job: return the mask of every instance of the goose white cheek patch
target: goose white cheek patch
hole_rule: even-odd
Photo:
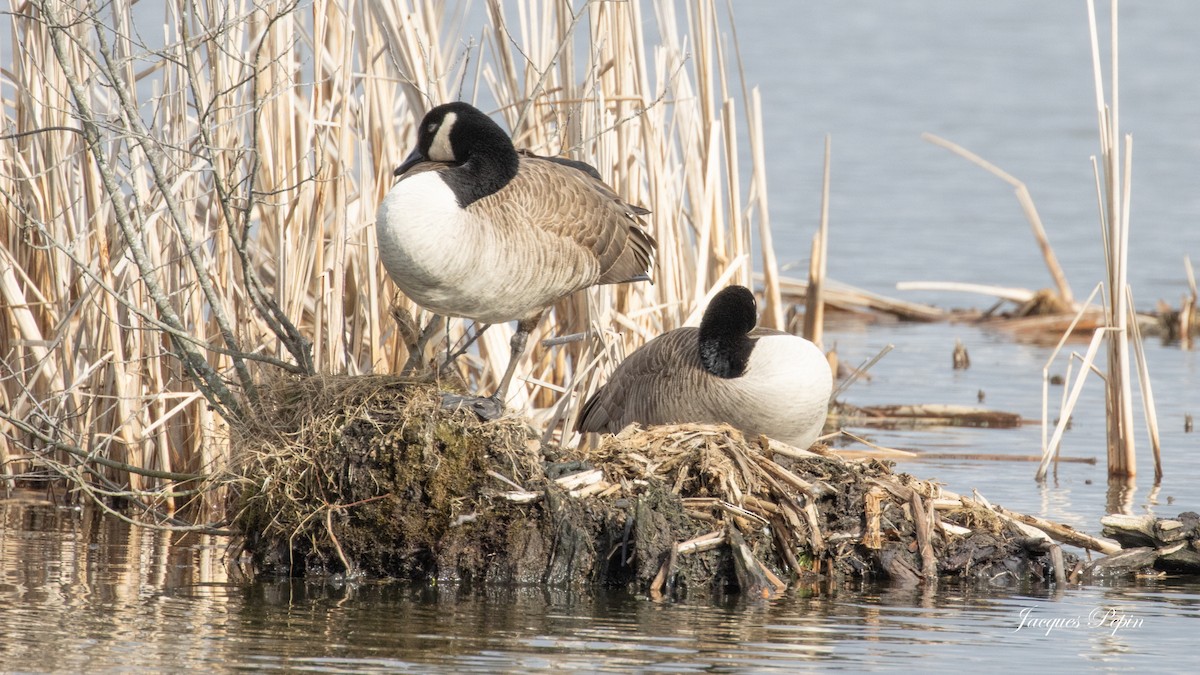
[[[456,113],[450,112],[444,118],[431,144],[428,154],[429,159],[436,161],[450,162],[455,160],[452,146],[450,140],[450,134],[457,117]]]

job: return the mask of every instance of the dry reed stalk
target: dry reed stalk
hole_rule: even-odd
[[[227,424],[254,411],[255,383],[271,372],[359,374],[386,371],[407,359],[405,341],[389,315],[390,307],[431,320],[396,291],[375,258],[373,211],[393,182],[392,169],[413,143],[413,127],[427,107],[462,97],[502,116],[520,146],[592,162],[621,196],[653,209],[648,226],[660,244],[654,283],[599,288],[558,303],[537,337],[590,331],[592,340],[532,349],[511,407],[527,407],[552,433],[573,423],[574,399],[585,397],[623,353],[695,316],[716,286],[751,280],[751,239],[764,239],[768,325],[781,316],[779,281],[770,245],[760,103],[729,82],[721,21],[710,0],[689,0],[683,20],[675,2],[632,3],[488,2],[483,28],[470,37],[439,2],[364,3],[357,0],[319,0],[301,12],[293,2],[205,4],[172,0],[158,7],[115,0],[101,13],[49,0],[34,0],[11,18],[14,61],[5,73],[0,145],[0,354],[0,424],[8,476],[28,470],[36,454],[68,467],[81,456],[104,457],[103,478],[133,494],[169,493],[177,475],[214,474],[230,464]],[[487,389],[507,362],[510,326],[495,326],[458,367],[471,388]],[[751,139],[753,189],[743,202],[737,143],[743,132]],[[162,21],[162,46],[143,45],[136,30]],[[462,321],[452,321],[449,338],[463,336]]]
[[[1025,183],[974,153],[957,144],[933,134],[926,132],[921,135],[924,140],[944,148],[966,159],[1010,184],[1013,188],[1024,213],[1032,229],[1049,272],[1055,283],[1060,299],[1068,306],[1074,305],[1074,297],[1066,278],[1046,235],[1040,216]]]
[[[1140,327],[1133,309],[1134,305],[1131,291],[1127,285],[1129,315],[1128,320],[1131,326],[1131,334],[1136,361],[1139,387],[1142,394],[1144,419],[1146,423],[1154,460],[1156,485],[1161,481],[1163,474],[1160,439],[1155,402],[1144,351]]]
[[[894,315],[908,320],[921,321],[936,321],[945,319],[950,315],[947,311],[937,307],[891,298],[835,281],[827,278],[822,289],[824,304],[845,309],[868,309]],[[792,300],[805,298],[807,294],[808,282],[804,280],[780,276],[776,281],[780,287],[782,295]],[[754,279],[766,281],[763,274],[755,272]]]
[[[1071,418],[1071,414],[1080,394],[1087,375],[1092,368],[1101,343],[1108,332],[1115,329],[1102,328],[1095,331],[1086,353],[1082,360],[1080,371],[1071,389],[1054,431],[1047,445],[1040,465],[1036,475],[1038,480],[1044,479],[1050,461],[1056,452]]]
[[[761,212],[759,218],[759,231],[762,250],[765,288],[765,301],[760,325],[781,330],[785,328],[782,303],[778,280],[779,272],[773,246],[768,213],[764,145],[761,130],[761,100],[757,87],[752,91],[751,116],[756,123],[751,126],[751,146],[754,168],[752,183],[756,191]]]
[[[813,240],[807,291],[805,299],[805,312],[803,336],[823,349],[822,343],[824,319],[824,310],[823,291],[827,268],[827,253],[830,183],[831,137],[826,134],[824,153],[822,193],[818,231]]]
[[[1119,92],[1118,1],[1111,3],[1111,103],[1106,105],[1094,2],[1087,2],[1099,137],[1101,150],[1099,160],[1092,157],[1106,267],[1104,303],[1104,326],[1096,330],[1052,438],[1044,448],[1044,456],[1037,474],[1039,480],[1044,478],[1050,457],[1054,453],[1102,339],[1107,338],[1107,367],[1103,375],[1105,387],[1108,474],[1111,479],[1133,477],[1136,473],[1130,366],[1130,340],[1134,343],[1145,416],[1156,458],[1156,477],[1161,477],[1161,463],[1156,414],[1128,280],[1128,255],[1132,177],[1132,136],[1124,136],[1124,153],[1121,152],[1119,125]]]
[[[1058,445],[1051,447],[1047,436],[1049,427],[1048,410],[1049,406],[1050,368],[1077,325],[1082,318],[1098,292],[1102,289],[1102,284],[1098,283],[1078,311],[1072,321],[1062,335],[1043,367],[1042,372],[1042,451],[1043,459],[1036,476],[1039,481],[1044,478],[1051,456],[1057,456]],[[1072,409],[1067,408],[1064,388],[1064,399],[1059,411],[1060,426],[1065,426],[1065,421],[1070,419]],[[1070,365],[1067,376],[1064,381],[1070,380]],[[1060,439],[1062,434],[1057,434]],[[1079,383],[1075,386],[1083,386]]]
[[[1179,331],[1182,348],[1191,350],[1193,342],[1193,327],[1197,322],[1197,284],[1190,256],[1184,255],[1184,262],[1185,271],[1189,287],[1189,295],[1182,301],[1179,316]]]
[[[1109,477],[1133,477],[1136,472],[1129,348],[1130,337],[1129,324],[1133,306],[1128,288],[1128,253],[1132,158],[1132,136],[1126,136],[1124,157],[1120,152],[1119,111],[1119,42],[1118,1],[1112,0],[1110,47],[1111,105],[1105,106],[1094,2],[1089,0],[1088,9],[1098,124],[1101,149],[1097,184],[1102,188],[1098,195],[1101,200],[1101,222],[1106,255],[1107,280],[1106,325],[1109,329],[1108,364],[1105,381]],[[1156,436],[1152,399],[1143,396],[1152,436]]]
[[[919,290],[950,291],[985,295],[995,298],[1020,303],[1027,302],[1035,297],[1035,292],[1028,289],[962,282],[916,281],[896,282],[896,290]]]

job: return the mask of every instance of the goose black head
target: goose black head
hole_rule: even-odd
[[[755,342],[747,334],[755,327],[757,316],[756,303],[753,293],[745,287],[736,285],[725,288],[716,295],[705,310],[699,329],[699,355],[704,368],[714,375],[724,378],[734,378],[743,375]]]
[[[511,154],[515,163],[516,153],[508,134],[493,120],[483,112],[467,103],[459,101],[436,106],[425,115],[418,128],[418,141],[415,149],[395,171],[395,175],[401,175],[418,162],[432,161],[461,164],[480,154],[492,153]]]
[[[508,134],[486,114],[465,102],[452,102],[435,107],[426,114],[419,126],[417,146],[393,174],[400,176],[422,161],[444,162],[452,165],[453,170],[443,173],[443,179],[455,193],[459,206],[463,208],[476,201],[500,190],[517,175],[519,167],[519,157]]]

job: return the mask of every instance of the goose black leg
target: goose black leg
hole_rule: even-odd
[[[465,407],[471,410],[484,420],[494,420],[503,415],[507,391],[518,363],[525,350],[529,335],[538,324],[544,314],[544,310],[518,321],[517,329],[510,342],[510,361],[495,393],[489,397],[473,397],[443,394],[442,401],[443,408],[454,408]]]

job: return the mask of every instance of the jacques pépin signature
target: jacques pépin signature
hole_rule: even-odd
[[[1131,616],[1112,608],[1103,608],[1097,607],[1090,612],[1087,617],[1032,617],[1033,608],[1023,608],[1020,612],[1021,622],[1013,632],[1019,631],[1027,626],[1033,628],[1044,628],[1046,636],[1058,628],[1076,629],[1082,627],[1091,629],[1104,628],[1110,628],[1112,636],[1124,628],[1140,628],[1144,619]]]

